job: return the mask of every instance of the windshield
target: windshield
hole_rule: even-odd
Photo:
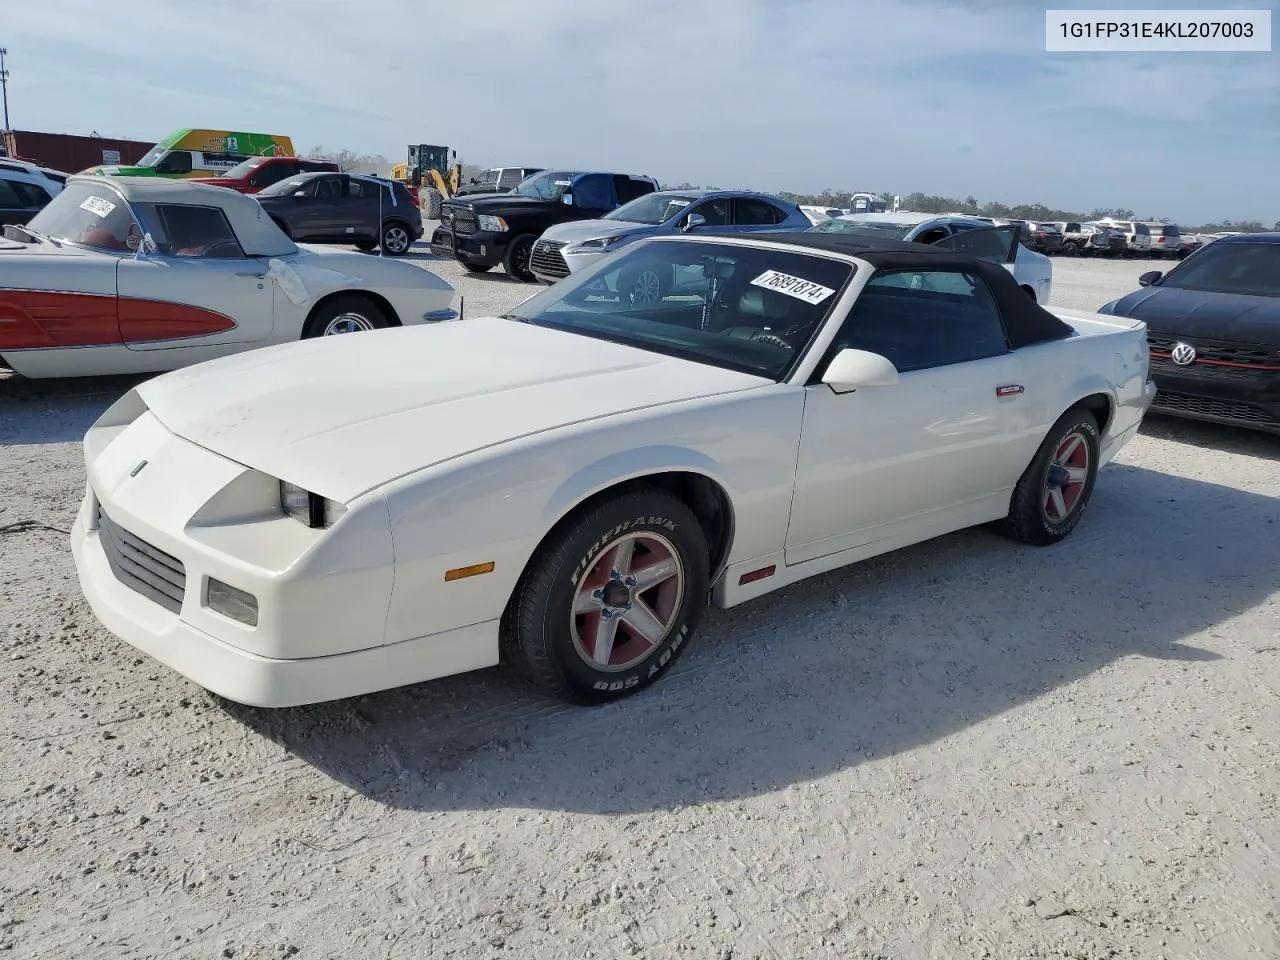
[[[1159,287],[1267,297],[1280,297],[1280,243],[1259,243],[1235,242],[1208,244],[1158,282]]]
[[[261,198],[291,195],[297,191],[306,188],[311,181],[310,179],[294,177],[283,180],[269,186],[258,192],[256,196]]]
[[[626,221],[650,225],[661,224],[678,215],[693,202],[694,198],[669,194],[651,193],[630,202],[605,215],[602,219]]]
[[[168,147],[161,145],[156,145],[150,150],[138,161],[137,166],[152,167],[156,166],[163,157],[168,151]]]
[[[918,224],[913,223],[878,221],[868,221],[838,218],[827,220],[811,228],[810,232],[843,233],[889,239],[903,240]]]
[[[53,239],[115,252],[128,252],[137,248],[142,232],[132,212],[119,195],[107,187],[76,182],[68,185],[47,205],[34,216],[27,225],[30,230]]]
[[[820,255],[690,240],[640,242],[568,277],[519,305],[508,318],[623,344],[658,353],[777,380],[784,379],[824,321],[854,270],[852,264]]]
[[[556,200],[570,188],[571,179],[578,174],[571,172],[556,171],[537,174],[526,179],[516,186],[512,192],[518,195],[546,200]]]
[[[263,164],[267,158],[263,157],[253,157],[245,160],[224,172],[221,176],[229,178],[242,179],[248,177],[255,169]]]

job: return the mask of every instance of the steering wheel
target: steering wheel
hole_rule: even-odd
[[[782,337],[770,332],[762,331],[749,338],[751,342],[767,343],[788,350],[792,349],[792,345]]]

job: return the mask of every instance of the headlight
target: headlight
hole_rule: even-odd
[[[280,481],[280,504],[285,513],[312,528],[327,528],[339,515],[338,505],[328,499],[285,481]]]
[[[607,249],[617,244],[626,238],[626,235],[615,235],[611,236],[584,241],[576,245],[576,249],[593,250]]]
[[[507,223],[501,216],[487,215],[478,215],[478,226],[480,230],[487,232],[506,232],[510,229]]]

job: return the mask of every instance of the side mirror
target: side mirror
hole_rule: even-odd
[[[1145,287],[1154,283],[1163,276],[1163,272],[1158,270],[1154,270],[1146,272],[1139,276],[1138,281],[1141,287]]]
[[[688,232],[701,226],[705,226],[707,222],[705,216],[697,213],[692,213],[687,216],[681,228],[681,232]]]
[[[301,189],[294,192],[291,196],[294,198],[305,198],[306,194],[305,189]]]
[[[845,393],[859,388],[892,386],[899,384],[899,374],[892,362],[882,355],[852,348],[842,350],[832,359],[822,377],[822,382],[829,386],[837,393]]]
[[[571,206],[573,205],[573,195],[571,192],[567,192],[561,195],[561,200],[564,205]]]

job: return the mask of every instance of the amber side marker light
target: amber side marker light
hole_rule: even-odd
[[[495,567],[495,562],[489,562],[451,569],[445,572],[444,578],[446,582],[449,582],[492,572]]]
[[[776,565],[770,565],[770,566],[750,572],[742,574],[739,580],[739,585],[743,585],[773,576],[776,570]]]

